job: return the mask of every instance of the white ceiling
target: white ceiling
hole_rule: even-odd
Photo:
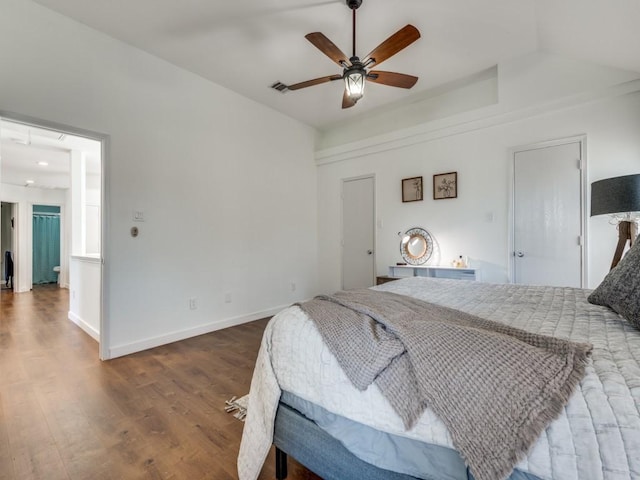
[[[333,82],[283,94],[269,88],[276,81],[291,84],[341,72],[340,68],[307,41],[304,34],[321,31],[350,57],[351,53],[351,12],[342,0],[135,0],[112,0],[100,2],[81,0],[35,0],[41,4],[297,119],[321,129],[330,124],[397,101],[486,69],[506,60],[540,49],[614,67],[640,72],[640,0],[364,0],[357,14],[357,54],[362,58],[386,38],[410,22],[418,28],[423,37],[385,62],[380,69],[410,74],[421,77],[412,91],[368,83],[364,98],[352,109],[341,110],[342,84]]]
[[[27,186],[27,179],[34,182],[28,185],[33,188],[58,189],[69,189],[71,184],[70,169],[70,156],[72,150],[84,152],[86,160],[86,172],[88,176],[96,176],[101,174],[101,162],[100,143],[96,141],[5,120],[0,120],[0,176],[2,183],[20,186]]]

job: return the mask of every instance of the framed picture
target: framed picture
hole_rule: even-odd
[[[414,177],[402,179],[402,201],[404,202],[423,201],[423,180],[422,175],[418,177]]]
[[[441,199],[457,198],[458,185],[457,184],[457,172],[448,172],[450,173],[437,174],[433,176],[433,196],[434,200]]]

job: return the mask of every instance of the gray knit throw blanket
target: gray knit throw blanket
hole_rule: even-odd
[[[477,480],[494,480],[506,478],[544,429],[562,410],[575,387],[583,376],[591,346],[527,332],[455,310],[393,293],[368,290],[338,292],[331,296],[321,296],[299,305],[315,323],[323,338],[348,377],[358,389],[364,390],[374,382],[402,419],[407,429],[411,428],[428,405],[447,426],[456,447]]]

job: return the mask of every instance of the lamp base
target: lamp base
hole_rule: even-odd
[[[629,241],[631,247],[638,235],[638,226],[636,222],[630,221],[621,221],[618,225],[618,229],[619,233],[618,242],[611,266],[611,270],[618,264],[622,257],[627,241]]]

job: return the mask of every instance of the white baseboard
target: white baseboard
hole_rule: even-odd
[[[99,343],[100,341],[100,335],[99,331],[94,328],[73,312],[69,311],[68,314],[68,319],[75,323],[77,325],[90,336]]]
[[[109,355],[107,359],[112,359],[186,339],[230,327],[246,323],[274,315],[289,305],[284,305],[276,308],[216,321],[188,329],[176,331],[171,333],[109,348]]]

